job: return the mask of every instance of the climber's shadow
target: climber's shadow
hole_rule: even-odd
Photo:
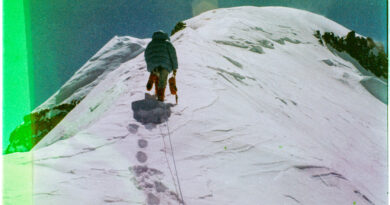
[[[132,102],[132,108],[134,115],[134,119],[141,123],[145,125],[148,124],[159,124],[164,122],[167,121],[171,114],[171,110],[170,108],[174,105],[170,103],[165,103],[157,101],[154,97],[146,93],[145,95],[145,99],[137,101]]]

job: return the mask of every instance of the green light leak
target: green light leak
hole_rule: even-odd
[[[29,17],[25,19],[25,14],[29,15],[29,9],[24,9],[24,4],[28,6],[29,4],[29,0],[4,0],[3,5],[3,72],[3,149],[9,144],[8,139],[11,133],[23,120],[23,116],[27,114],[32,110],[33,96],[33,88],[32,63],[31,52],[28,52],[28,48],[31,51],[31,38],[26,36],[30,35],[30,22]]]
[[[3,3],[3,150],[8,144],[8,138],[12,130],[22,122],[23,116],[31,111],[33,99],[33,85],[31,49],[31,44],[29,0],[4,0]],[[3,204],[13,204],[17,205],[22,204],[33,204],[33,167],[31,163],[33,157],[31,153],[15,154],[3,158]]]
[[[193,0],[192,3],[192,8],[193,16],[196,16],[200,14],[209,10],[210,10],[218,8],[218,0]]]

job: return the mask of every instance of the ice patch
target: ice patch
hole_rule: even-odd
[[[380,80],[376,77],[367,77],[363,79],[360,82],[370,93],[383,103],[388,104],[388,89],[387,84]]]

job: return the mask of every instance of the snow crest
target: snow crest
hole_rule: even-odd
[[[108,73],[116,69],[123,63],[133,58],[143,52],[149,39],[139,39],[131,37],[119,37],[115,36],[77,71],[58,91],[45,102],[32,112],[36,112],[40,110],[54,107],[56,105],[63,103],[69,103],[73,101],[81,101],[89,92],[93,88],[102,80],[103,80]]]

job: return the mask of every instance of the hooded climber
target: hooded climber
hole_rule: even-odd
[[[149,92],[152,88],[154,83],[158,101],[164,101],[165,91],[166,86],[167,82],[168,74],[173,71],[173,77],[169,80],[170,82],[171,92],[176,91],[176,85],[172,91],[171,82],[175,81],[176,71],[178,68],[178,64],[177,60],[176,51],[169,38],[167,34],[160,30],[153,34],[152,41],[148,44],[144,53],[146,64],[147,62],[147,70],[151,73],[146,87]]]

